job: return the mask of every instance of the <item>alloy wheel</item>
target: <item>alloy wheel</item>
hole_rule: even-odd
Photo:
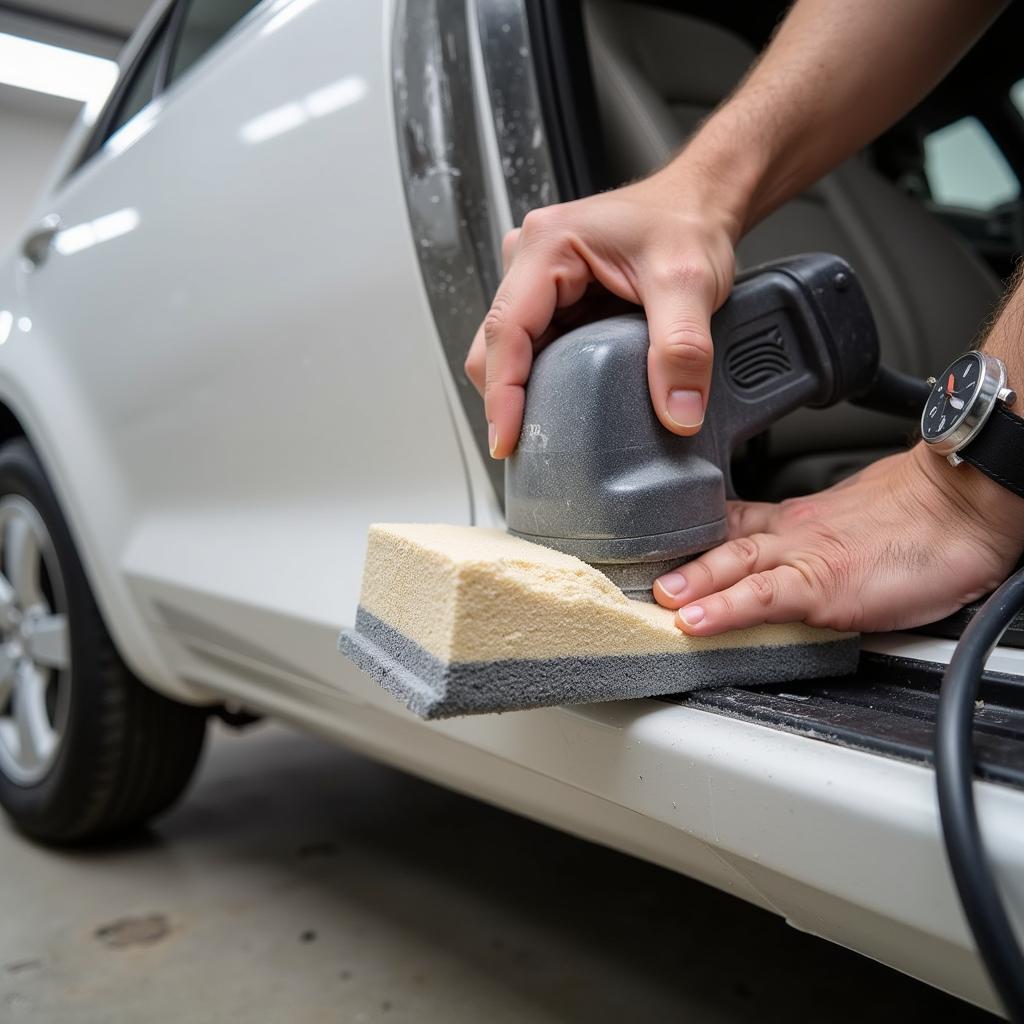
[[[50,534],[35,507],[20,495],[8,495],[0,499],[0,769],[11,781],[30,787],[43,779],[57,758],[66,726],[71,683],[68,616],[65,589]]]

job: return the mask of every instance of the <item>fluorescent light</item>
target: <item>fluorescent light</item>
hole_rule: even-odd
[[[92,104],[102,103],[114,85],[118,72],[117,63],[111,60],[0,32],[0,83]]]
[[[14,317],[11,311],[4,309],[0,311],[0,344],[5,344],[11,333],[14,322]]]

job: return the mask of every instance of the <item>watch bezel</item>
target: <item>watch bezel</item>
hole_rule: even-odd
[[[1004,364],[997,358],[976,350],[970,353],[977,356],[981,365],[979,381],[967,407],[958,421],[942,434],[932,438],[925,436],[924,418],[931,399],[931,391],[921,415],[921,438],[938,454],[946,456],[959,452],[970,443],[986,423],[999,399],[999,395],[1006,385],[1006,370]],[[947,367],[943,375],[950,372],[960,356]]]

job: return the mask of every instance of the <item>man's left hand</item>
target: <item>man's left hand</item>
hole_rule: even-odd
[[[736,501],[728,504],[728,541],[657,580],[653,589],[657,602],[666,608],[677,609],[676,625],[689,635],[706,636],[765,623],[799,622],[846,631],[880,631],[907,628],[940,619],[997,587],[1012,570],[1024,547],[1024,502],[968,465],[954,468],[920,444],[910,451],[886,458],[824,492],[775,504]]]

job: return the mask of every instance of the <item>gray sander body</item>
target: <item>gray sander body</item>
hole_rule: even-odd
[[[510,532],[525,539],[572,554],[602,570],[631,598],[651,600],[650,587],[659,574],[726,539],[725,501],[733,495],[729,463],[737,447],[798,407],[826,407],[865,394],[875,379],[879,357],[876,330],[867,300],[851,268],[839,256],[807,254],[755,268],[738,279],[730,298],[713,317],[714,364],[706,419],[698,435],[683,438],[666,431],[652,409],[647,380],[648,329],[640,313],[606,319],[574,330],[549,346],[536,358],[527,391],[523,428],[515,454],[506,462],[506,516]]]
[[[642,315],[617,317],[579,328],[550,345],[536,360],[527,391],[524,425],[517,450],[506,466],[506,514],[510,530],[521,537],[578,556],[608,574],[631,598],[648,599],[655,576],[725,538],[725,500],[731,493],[730,460],[735,448],[799,406],[828,406],[842,399],[863,397],[877,381],[878,345],[868,305],[851,269],[838,257],[813,254],[758,268],[742,278],[711,324],[715,352],[710,400],[703,429],[693,438],[676,437],[661,426],[651,406],[647,382],[648,332]],[[354,629],[343,630],[338,646],[347,657],[424,718],[676,693],[700,687],[761,683],[852,673],[857,665],[859,638],[759,648],[716,647],[662,654],[442,662],[384,621],[360,608]]]

